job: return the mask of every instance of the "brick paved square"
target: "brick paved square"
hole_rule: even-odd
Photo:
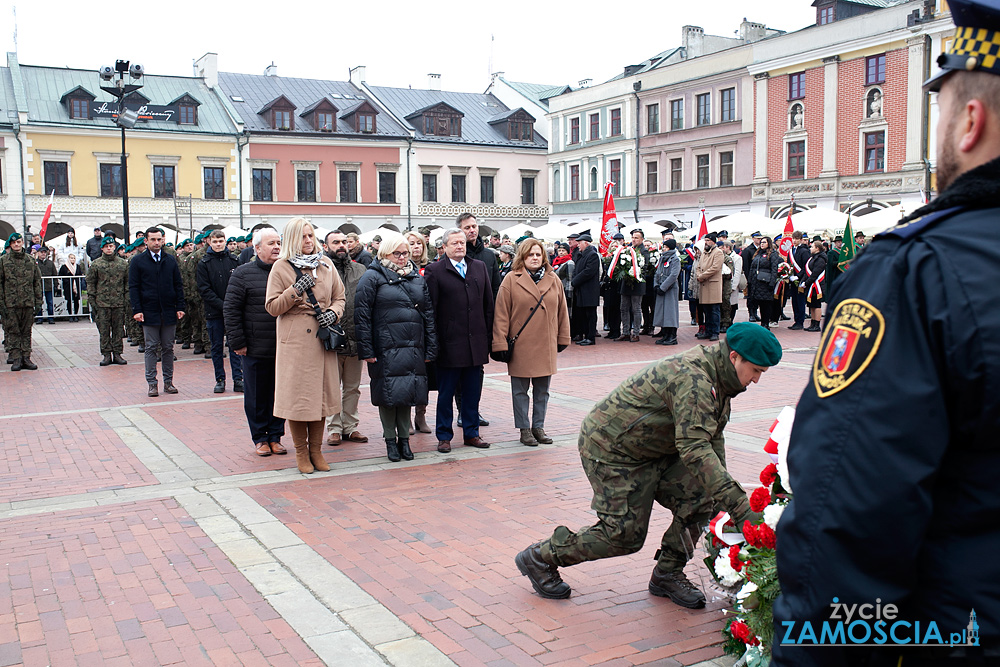
[[[118,657],[126,664],[261,664],[274,663],[322,664],[283,620],[275,618],[272,608],[246,583],[245,579],[173,500],[141,502],[0,521],[4,537],[0,547],[0,636],[6,639],[0,646],[0,664],[74,664],[109,664]],[[202,581],[240,590],[240,596],[194,594]],[[43,611],[39,603],[49,597],[52,611]]]

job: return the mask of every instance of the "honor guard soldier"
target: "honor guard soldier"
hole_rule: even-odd
[[[100,366],[128,364],[123,358],[123,345],[125,306],[128,288],[128,262],[116,255],[116,243],[113,237],[108,236],[101,241],[101,255],[92,262],[86,276],[88,301],[100,336],[100,350],[103,356]]]
[[[710,347],[697,346],[681,354],[667,357],[628,378],[592,409],[581,425],[579,445],[583,468],[595,492],[591,506],[597,512],[598,524],[575,532],[564,526],[556,528],[551,538],[528,547],[514,558],[516,565],[542,597],[557,599],[569,598],[572,589],[560,578],[557,568],[593,560],[634,553],[644,545],[654,501],[672,511],[673,521],[663,536],[648,591],[691,609],[704,607],[706,597],[686,577],[682,569],[692,557],[699,537],[718,507],[729,512],[738,525],[759,516],[751,511],[747,494],[726,469],[723,431],[730,417],[730,401],[780,360],[783,351],[774,335],[766,329],[745,322],[731,325],[726,340]]]
[[[8,362],[12,364],[11,371],[30,370],[37,370],[37,366],[31,360],[31,332],[35,311],[41,308],[43,298],[41,274],[37,262],[25,251],[23,236],[15,231],[8,239],[8,249],[0,259],[0,314],[4,321],[5,345],[9,351]]]
[[[1000,310],[990,304],[1000,282],[1000,99],[1000,0],[952,0],[948,3],[957,29],[947,51],[938,58],[939,70],[923,87],[937,93],[937,198],[875,237],[836,282],[810,380],[799,403],[787,455],[792,500],[778,524],[777,564],[782,594],[774,604],[775,636],[772,666],[857,665],[1000,665],[1000,512]],[[893,618],[883,624],[908,627],[877,646],[877,635],[865,646],[801,646],[799,631],[808,621],[817,633],[830,620],[833,602],[845,609],[892,608]]]

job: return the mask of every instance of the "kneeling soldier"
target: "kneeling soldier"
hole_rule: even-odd
[[[739,322],[730,327],[725,341],[711,347],[699,346],[659,361],[627,379],[593,408],[582,423],[579,444],[583,467],[594,490],[592,505],[598,516],[598,524],[575,533],[564,526],[557,527],[550,539],[530,546],[515,557],[516,565],[542,597],[557,599],[569,598],[572,589],[560,578],[557,568],[636,552],[644,545],[654,500],[673,512],[673,522],[663,536],[648,591],[688,608],[702,608],[706,597],[684,576],[683,569],[693,553],[700,534],[718,508],[728,511],[739,526],[753,516],[746,493],[726,470],[723,431],[730,417],[730,399],[758,381],[762,373],[780,361],[782,350],[773,333],[759,326]]]

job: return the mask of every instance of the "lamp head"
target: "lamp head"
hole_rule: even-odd
[[[105,66],[100,67],[98,71],[101,79],[105,81],[110,81],[113,79],[115,71],[111,66]]]
[[[129,73],[133,79],[138,79],[144,76],[144,67],[140,64],[136,63],[131,65],[129,69]]]

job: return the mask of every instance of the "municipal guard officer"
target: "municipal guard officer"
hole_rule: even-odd
[[[731,399],[759,380],[762,373],[780,361],[782,349],[771,331],[745,322],[732,325],[725,341],[711,347],[699,346],[651,365],[626,380],[593,408],[581,425],[579,446],[583,467],[594,490],[592,506],[599,518],[597,525],[574,532],[560,525],[549,539],[528,547],[516,556],[515,563],[541,597],[560,599],[570,597],[571,589],[560,577],[557,567],[637,552],[645,541],[654,500],[674,513],[672,524],[664,534],[648,589],[652,593],[688,608],[703,608],[706,598],[684,575],[683,568],[693,555],[699,536],[718,507],[729,512],[739,525],[753,516],[746,493],[726,470],[723,431],[729,419]]]
[[[101,241],[101,255],[92,262],[86,277],[88,299],[100,337],[100,349],[103,356],[100,366],[128,364],[122,357],[126,294],[128,289],[128,262],[117,256],[115,238],[108,236]]]
[[[836,281],[811,379],[800,401],[787,455],[790,485],[796,495],[778,524],[778,570],[782,593],[775,604],[775,667],[823,665],[995,665],[1000,663],[1000,436],[1000,311],[989,304],[1000,283],[1000,243],[979,241],[996,238],[1000,222],[1000,62],[995,55],[1000,38],[999,0],[950,0],[957,31],[948,51],[937,59],[941,69],[924,87],[938,92],[937,159],[938,198],[879,235]],[[881,646],[801,647],[804,623],[816,628],[829,619],[836,609],[894,608],[884,627],[906,622]],[[900,647],[900,643],[941,645],[945,647]]]

